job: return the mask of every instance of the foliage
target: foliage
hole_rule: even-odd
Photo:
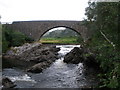
[[[2,34],[2,52],[3,52],[7,51],[9,43],[6,39],[4,34]]]
[[[30,42],[33,40],[31,39],[22,33],[20,32],[15,31],[9,28],[5,25],[2,25],[2,52],[6,52],[9,48],[10,47],[14,46],[12,47],[17,46],[19,46],[25,43],[26,42]]]
[[[118,20],[119,16],[118,7],[120,3],[118,2],[114,3],[116,2],[89,2],[89,7],[86,8],[86,11],[87,19],[86,19],[84,24],[88,27],[90,31],[94,32],[94,36],[93,34],[91,38],[92,38],[90,43],[89,43],[88,47],[90,47],[93,52],[96,53],[96,58],[99,63],[100,63],[100,67],[101,67],[103,71],[98,75],[100,79],[100,85],[99,87],[117,88],[120,88],[120,54],[120,46],[119,48],[120,42],[118,40]]]
[[[78,41],[78,37],[64,37],[60,38],[41,38],[40,42],[43,43],[56,43],[59,44],[57,43],[62,44],[79,44],[81,42]]]
[[[2,26],[0,22],[0,56],[2,53]]]
[[[80,37],[80,34],[79,34],[73,30],[71,29],[67,28],[64,30],[57,30],[49,32],[48,32],[42,36],[45,37],[51,37],[56,38],[59,37],[57,38],[64,37],[76,37],[76,36]]]
[[[83,42],[83,40],[81,36],[79,36],[81,35],[71,29],[67,28],[64,30],[57,30],[45,33],[43,36],[40,41],[43,43],[55,43],[68,44],[77,44]]]

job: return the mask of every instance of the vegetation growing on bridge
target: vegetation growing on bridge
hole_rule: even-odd
[[[89,28],[90,31],[94,32],[94,34],[91,40],[90,39],[90,43],[87,44],[87,47],[91,48],[91,49],[95,54],[96,52],[96,57],[99,63],[100,63],[100,67],[101,67],[103,71],[98,75],[100,79],[100,85],[99,87],[117,88],[120,88],[120,41],[118,37],[119,36],[118,25],[118,19],[120,14],[119,14],[120,12],[118,11],[120,7],[119,8],[120,4],[119,2],[106,2],[108,3],[102,2],[103,3],[97,2],[91,2],[93,3],[89,3],[89,7],[86,8],[86,12],[87,18],[85,21],[85,25]]]
[[[31,42],[32,40],[32,39],[23,34],[23,33],[15,31],[11,29],[4,25],[2,25],[2,52],[6,52],[9,48],[13,46],[14,47],[15,46],[19,46],[27,42]]]

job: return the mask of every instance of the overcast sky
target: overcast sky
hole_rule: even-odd
[[[7,22],[18,21],[35,20],[83,20],[83,18],[85,18],[84,12],[85,14],[85,9],[88,5],[88,0],[0,0],[0,15],[2,18],[1,17],[1,22]]]

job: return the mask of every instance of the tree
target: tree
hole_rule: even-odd
[[[19,46],[27,42],[32,42],[33,40],[22,33],[17,31],[12,30],[12,29],[7,27],[6,25],[2,25],[2,52],[6,52],[9,48],[10,47],[14,46],[12,47],[17,46]]]
[[[87,19],[86,19],[84,24],[89,28],[89,30],[94,32],[94,34],[90,43],[89,47],[93,49],[94,52],[98,52],[96,54],[96,58],[97,60],[100,64],[100,66],[103,72],[99,74],[100,80],[101,82],[100,87],[118,88],[120,88],[120,54],[120,41],[118,37],[119,36],[118,27],[119,11],[120,2],[89,2],[89,7],[86,8],[86,11]]]
[[[118,43],[119,45],[118,34],[118,23],[119,13],[118,11],[119,7],[118,9],[119,4],[118,2],[114,3],[116,2],[113,3],[109,2],[105,3],[107,2],[94,2],[90,3],[89,1],[89,7],[86,8],[86,14],[88,18],[87,19],[88,22],[89,20],[88,24],[88,28],[89,26],[90,30],[94,30],[94,32],[102,33],[100,34],[103,35],[103,36],[111,45],[116,46],[117,49],[119,47]],[[91,26],[93,27],[90,27]]]

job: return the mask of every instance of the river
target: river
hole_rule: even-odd
[[[8,77],[17,85],[16,88],[75,88],[88,87],[96,84],[96,82],[94,78],[86,78],[83,73],[82,74],[84,68],[82,63],[76,64],[67,64],[63,62],[64,55],[71,51],[74,47],[80,47],[80,45],[56,45],[56,47],[60,47],[61,50],[58,52],[59,58],[60,59],[58,59],[52,64],[51,65],[51,66],[46,69],[44,69],[42,73],[35,74],[26,72],[25,71],[14,67],[12,68],[7,68],[3,69],[2,75]]]

